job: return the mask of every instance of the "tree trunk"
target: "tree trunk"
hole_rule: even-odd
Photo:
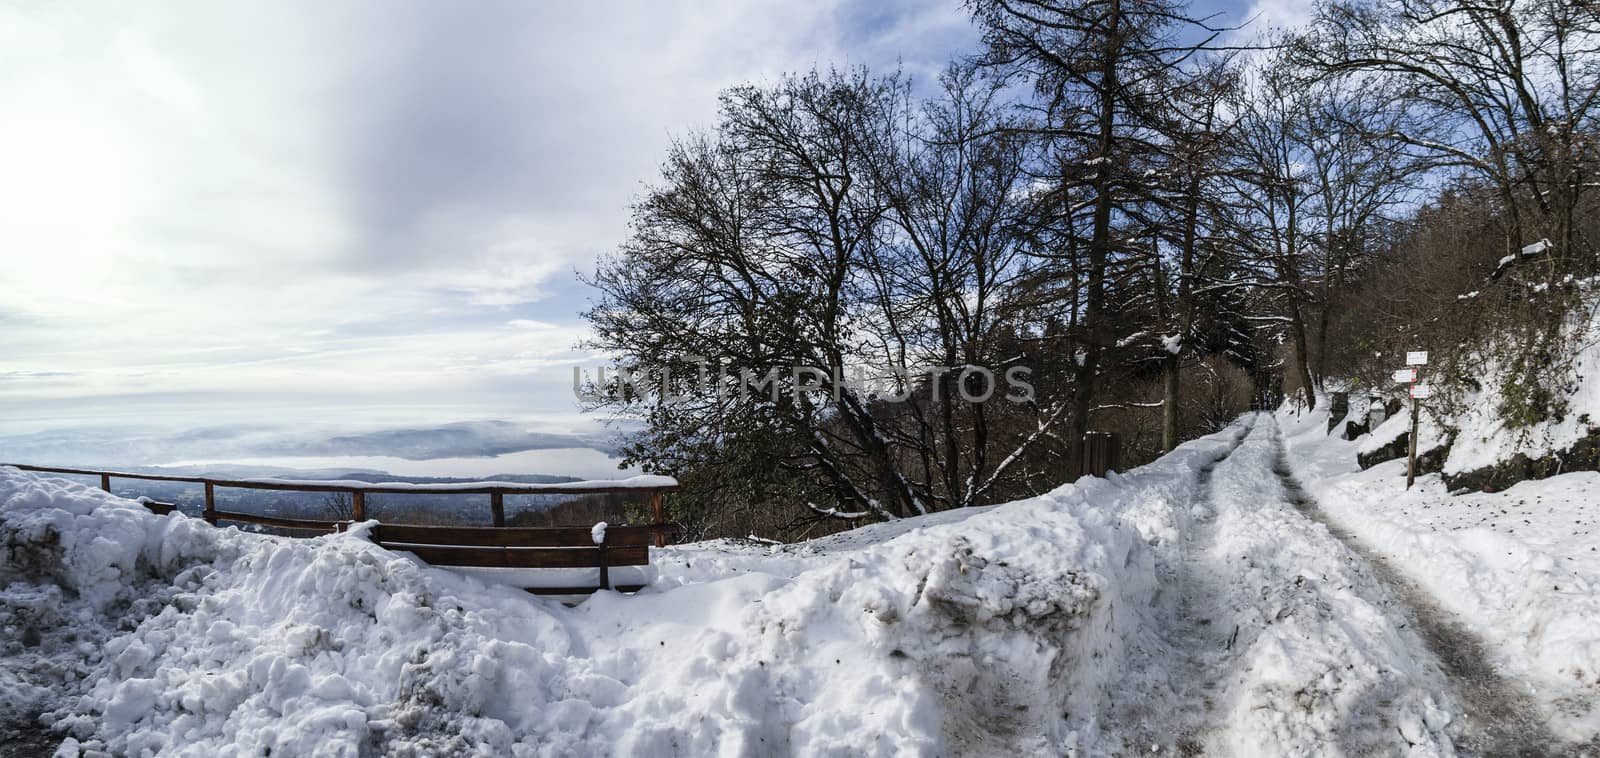
[[[1180,419],[1179,409],[1180,371],[1181,363],[1178,355],[1169,353],[1162,360],[1163,376],[1163,389],[1162,446],[1164,452],[1171,452],[1178,443]]]
[[[1291,295],[1290,300],[1291,335],[1295,352],[1292,369],[1294,370],[1306,396],[1307,411],[1315,409],[1315,390],[1308,364],[1307,337],[1305,324],[1300,303],[1297,296]]]
[[[1163,360],[1163,399],[1162,444],[1163,452],[1171,452],[1178,445],[1181,420],[1181,351],[1186,347],[1193,320],[1193,282],[1196,274],[1194,270],[1198,241],[1200,177],[1200,170],[1191,164],[1186,201],[1182,250],[1177,285],[1177,297],[1173,310],[1176,316],[1176,333],[1179,349],[1168,353]],[[1207,131],[1212,127],[1209,113],[1206,122]]]
[[[1089,250],[1088,285],[1085,302],[1084,320],[1086,337],[1083,358],[1076,373],[1074,392],[1074,412],[1070,427],[1069,479],[1074,480],[1083,475],[1082,444],[1086,433],[1102,345],[1105,276],[1111,241],[1114,202],[1111,172],[1115,163],[1112,159],[1116,124],[1116,103],[1120,88],[1118,77],[1121,25],[1121,0],[1111,0],[1107,13],[1107,46],[1100,72],[1097,161],[1093,183],[1096,193]]]
[[[1323,302],[1317,316],[1317,323],[1318,343],[1315,364],[1315,370],[1311,373],[1318,388],[1323,388],[1323,383],[1326,379],[1329,347],[1328,343],[1330,327],[1330,312],[1332,305],[1331,292],[1325,283]]]

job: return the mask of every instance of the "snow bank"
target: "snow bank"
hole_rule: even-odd
[[[1361,436],[1355,441],[1357,454],[1368,455],[1392,444],[1397,440],[1410,432],[1410,408],[1409,403],[1395,414],[1387,418],[1369,433]],[[1420,412],[1418,420],[1419,437],[1418,454],[1420,455],[1446,444],[1447,434],[1430,414]]]
[[[1211,439],[1124,478],[1088,479],[1032,500],[879,525],[802,546],[748,548],[726,543],[658,550],[653,586],[633,597],[603,592],[573,608],[379,549],[359,530],[302,541],[216,528],[181,514],[155,517],[137,504],[70,482],[0,468],[0,617],[15,631],[0,663],[0,694],[15,694],[11,723],[37,718],[68,739],[62,752],[309,755],[420,754],[538,755],[647,754],[945,755],[954,752],[1071,752],[1104,743],[1103,704],[1117,686],[1124,646],[1156,591],[1151,544],[1173,538],[1171,511],[1220,443]]]
[[[1498,395],[1502,382],[1511,381],[1505,368],[1495,361],[1485,360],[1478,373],[1483,389],[1464,398],[1463,411],[1442,421],[1459,430],[1443,468],[1445,475],[1456,475],[1491,466],[1520,454],[1535,459],[1570,448],[1600,425],[1600,344],[1591,335],[1600,334],[1600,308],[1567,327],[1567,340],[1576,350],[1572,366],[1573,376],[1565,394],[1568,410],[1561,419],[1547,419],[1530,428],[1508,429],[1500,419]]]
[[[117,754],[234,752],[291,755],[355,755],[374,745],[397,752],[462,743],[508,746],[505,710],[545,706],[561,689],[528,685],[553,673],[537,661],[573,647],[557,619],[517,591],[480,585],[373,546],[361,531],[302,541],[217,529],[181,515],[155,517],[134,504],[76,484],[0,469],[7,609],[25,591],[55,592],[83,637],[52,641],[39,654],[56,661],[82,660],[88,667],[71,697],[57,702],[45,718],[87,747]],[[498,675],[519,668],[521,678]]]
[[[1409,409],[1402,409],[1402,411],[1387,418],[1369,433],[1357,439],[1357,451],[1362,454],[1370,454],[1392,444],[1402,436],[1409,433],[1410,428]],[[1423,422],[1419,417],[1419,426]]]

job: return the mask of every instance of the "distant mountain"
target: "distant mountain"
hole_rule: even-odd
[[[489,458],[535,450],[588,448],[614,457],[617,453],[615,437],[611,434],[543,431],[523,423],[501,420],[489,420],[331,433],[289,425],[255,424],[204,427],[182,430],[137,426],[119,426],[58,429],[20,434],[0,434],[0,460],[78,465],[104,469],[107,462],[127,462],[304,458],[323,458],[349,456],[377,456],[419,461],[444,458]]]
[[[326,467],[307,469],[278,466],[231,464],[164,466],[149,466],[115,469],[129,473],[205,477],[219,479],[273,478],[311,480],[350,480],[377,483],[391,482],[436,483],[442,484],[499,481],[522,483],[559,483],[581,481],[580,477],[543,474],[497,474],[485,477],[428,477],[400,476],[379,469]]]
[[[375,483],[398,482],[441,484],[499,481],[521,483],[558,483],[580,481],[578,477],[538,474],[500,474],[488,477],[406,477],[379,470],[355,468],[327,468],[305,469],[277,466],[221,464],[215,465],[122,467],[111,469],[125,473],[234,479],[352,480]],[[432,493],[368,495],[367,506],[370,517],[398,522],[486,525],[493,521],[487,496]],[[329,493],[256,490],[222,487],[214,491],[219,510],[295,518],[342,519],[348,514],[348,505]],[[113,479],[112,493],[132,499],[141,497],[176,504],[181,511],[195,516],[204,510],[204,488],[196,483]],[[505,498],[506,515],[511,519],[523,513],[541,511],[576,499],[570,495],[510,495]],[[87,477],[70,477],[92,485],[98,483]]]

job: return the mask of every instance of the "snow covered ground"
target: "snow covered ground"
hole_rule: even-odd
[[[369,544],[359,532],[299,541],[215,529],[185,516],[153,517],[134,504],[73,483],[0,469],[4,524],[6,642],[3,683],[15,723],[35,713],[72,736],[65,751],[282,754],[439,753],[518,754],[930,754],[1024,744],[1047,750],[1093,738],[1096,705],[1114,682],[1121,641],[1137,616],[1116,612],[1127,593],[1150,594],[1152,574],[1142,541],[1114,514],[1087,507],[1087,493],[1101,491],[1107,501],[1133,489],[1098,481],[1021,504],[933,517],[939,524],[878,527],[881,538],[836,538],[827,545],[737,571],[738,550],[679,548],[662,557],[657,589],[629,597],[603,592],[575,609],[427,566]]]
[[[1359,557],[1299,508],[1277,472],[1281,446],[1277,424],[1263,414],[1127,474],[1083,481],[1030,500],[877,525],[799,545],[765,546],[723,541],[655,550],[653,584],[633,597],[601,592],[574,608],[423,563],[370,545],[361,531],[297,541],[216,528],[178,514],[157,518],[135,504],[74,483],[0,468],[0,725],[15,740],[62,742],[61,753],[308,755],[853,755],[1196,754],[1230,755],[1451,754],[1474,739],[1449,681],[1397,602]],[[1298,465],[1325,460],[1298,427],[1288,429]],[[1582,631],[1558,617],[1538,644],[1574,640]],[[1575,613],[1589,585],[1573,584]]]
[[[1409,628],[1390,595],[1327,530],[1295,509],[1274,469],[1280,455],[1271,418],[1255,420],[1236,448],[1203,477],[1198,491],[1173,517],[1177,540],[1155,547],[1162,569],[1163,593],[1157,597],[1127,676],[1131,686],[1121,700],[1122,721],[1155,752],[1176,748],[1179,754],[1243,755],[1454,755],[1459,709],[1431,654]]]
[[[1516,485],[1503,492],[1449,495],[1438,474],[1422,476],[1408,493],[1405,488],[1405,461],[1396,459],[1359,472],[1352,452],[1360,442],[1346,442],[1325,434],[1327,414],[1321,411],[1300,417],[1280,413],[1294,467],[1332,519],[1392,563],[1483,639],[1495,664],[1525,686],[1558,735],[1568,740],[1592,740],[1600,735],[1600,511],[1596,507],[1600,474],[1582,471]]]

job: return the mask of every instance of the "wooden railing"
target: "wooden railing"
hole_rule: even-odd
[[[98,477],[101,488],[109,492],[114,479],[191,483],[204,486],[204,519],[210,523],[230,522],[321,533],[341,531],[365,519],[367,494],[488,495],[493,527],[472,527],[381,523],[372,533],[372,540],[385,547],[412,552],[424,561],[435,565],[511,568],[599,568],[599,587],[611,588],[609,567],[647,565],[649,543],[662,548],[677,527],[664,521],[664,498],[678,488],[676,482],[667,477],[637,477],[629,480],[558,483],[481,482],[462,484],[372,483],[357,481],[258,479],[240,480],[13,464],[0,464],[31,472]],[[593,540],[590,526],[548,527],[506,527],[504,499],[507,495],[584,495],[589,494],[647,494],[655,523],[649,525],[608,527],[600,541]],[[216,508],[216,488],[347,494],[351,499],[352,520],[301,519],[223,511]],[[538,593],[554,594],[581,591],[586,588],[530,588]],[[171,504],[146,502],[149,509],[163,514],[175,509]],[[634,590],[636,586],[618,586],[618,590]]]

